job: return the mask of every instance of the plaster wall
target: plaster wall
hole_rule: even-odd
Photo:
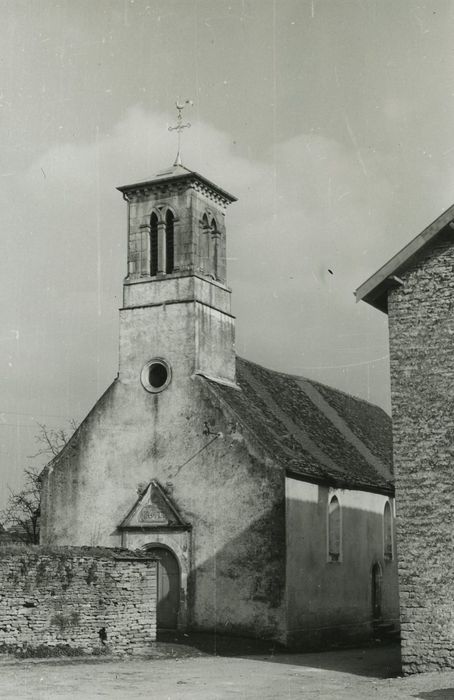
[[[122,382],[135,384],[145,363],[155,357],[165,358],[172,368],[173,382],[172,403],[176,402],[182,394],[186,395],[190,376],[196,371],[235,382],[234,318],[202,304],[191,301],[187,303],[164,304],[159,306],[124,309],[120,310],[120,352],[119,377]]]
[[[399,274],[404,284],[388,294],[394,459],[396,482],[397,521],[399,553],[399,575],[402,623],[402,660],[404,672],[418,672],[449,667],[454,669],[454,627],[452,605],[454,594],[454,541],[452,536],[454,517],[453,477],[454,395],[454,248],[452,244],[452,231],[439,235],[435,244],[421,253],[406,272]]]
[[[384,559],[384,541],[383,514],[387,496],[368,492],[332,489],[328,487],[286,478],[287,561],[287,619],[290,642],[308,646],[343,640],[361,640],[370,636],[372,629],[372,565],[378,561],[382,571],[382,620],[398,625],[399,613],[395,540],[393,543],[393,560]],[[328,561],[328,504],[333,495],[337,496],[341,509],[341,556],[338,562]]]
[[[282,470],[265,458],[259,446],[242,434],[236,422],[210,390],[206,380],[190,375],[191,361],[185,349],[168,342],[169,359],[176,367],[170,386],[160,394],[149,394],[141,387],[139,376],[142,359],[132,343],[123,349],[131,354],[124,370],[88,416],[59,459],[54,462],[43,482],[42,542],[62,545],[73,544],[120,545],[121,537],[118,527],[136,500],[139,485],[156,478],[177,506],[182,518],[192,526],[190,542],[185,553],[171,542],[171,533],[145,532],[127,536],[128,547],[142,546],[156,541],[157,536],[175,552],[182,570],[187,572],[184,595],[187,605],[187,624],[194,628],[273,637],[282,636],[285,559],[284,519],[284,478]],[[166,328],[175,328],[187,321],[184,315],[178,322],[167,322]]]
[[[193,275],[189,276],[178,273],[163,276],[162,278],[153,280],[153,284],[149,283],[151,278],[132,281],[124,284],[124,307],[152,304],[162,304],[172,302],[176,300],[195,300],[226,313],[231,314],[231,293],[229,289],[217,282],[200,278]]]

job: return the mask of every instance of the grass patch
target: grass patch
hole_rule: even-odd
[[[81,647],[72,647],[66,644],[52,645],[39,645],[35,647],[25,646],[21,647],[5,644],[0,646],[0,654],[10,654],[20,659],[35,658],[53,658],[72,657],[87,656],[85,657],[108,655],[110,652],[107,646],[96,648],[91,651],[88,651]]]

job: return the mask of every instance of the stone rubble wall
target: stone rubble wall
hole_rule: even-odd
[[[400,275],[405,283],[389,293],[389,312],[394,464],[396,484],[397,538],[401,618],[402,660],[404,673],[411,673],[454,668],[454,489],[454,246],[451,232],[446,238],[442,234],[431,248],[423,252],[408,271]]]
[[[156,639],[156,562],[144,557],[135,558],[132,552],[99,548],[48,548],[24,547],[0,548],[0,648],[9,649],[66,648],[88,654],[107,652],[112,653],[145,653]]]

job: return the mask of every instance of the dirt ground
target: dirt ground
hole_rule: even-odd
[[[405,700],[410,697],[430,700],[454,700],[454,672],[423,674],[405,678],[399,677],[399,649],[397,645],[376,648],[334,651],[313,654],[292,654],[269,651],[265,653],[247,650],[234,657],[232,650],[216,656],[198,648],[177,647],[170,645],[161,645],[151,658],[105,659],[17,660],[5,657],[0,662],[0,698],[15,700],[90,700],[100,698],[111,700],[137,700],[141,698],[156,700],[212,700],[238,698],[268,700],[302,698],[309,700],[374,700]]]

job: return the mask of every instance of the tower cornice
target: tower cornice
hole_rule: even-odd
[[[195,171],[190,171],[180,166],[176,166],[151,180],[118,187],[117,188],[123,195],[129,198],[134,197],[145,197],[151,194],[158,194],[161,196],[169,195],[172,191],[172,186],[175,185],[177,191],[181,187],[186,188],[190,188],[213,199],[224,207],[238,200],[232,195]]]

